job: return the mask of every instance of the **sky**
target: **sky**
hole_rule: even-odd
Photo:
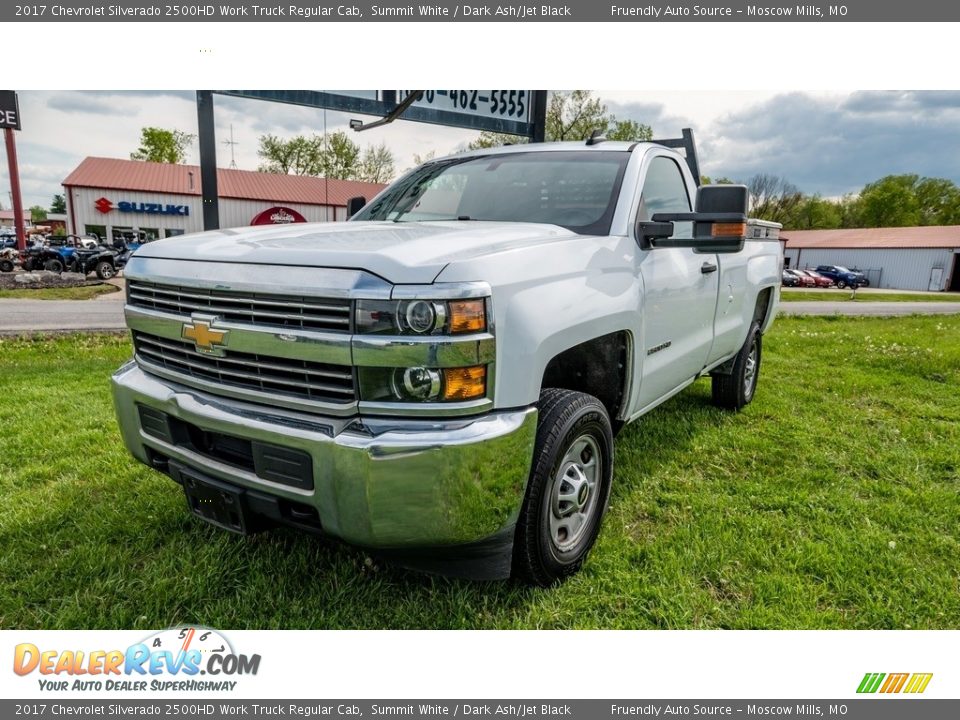
[[[924,176],[949,178],[960,185],[960,91],[766,92],[699,91],[594,91],[618,119],[632,119],[651,125],[656,137],[676,137],[685,126],[695,130],[703,174],[742,181],[759,172],[783,177],[807,193],[836,197],[859,191],[864,184],[889,174],[914,173]],[[194,91],[19,91],[23,131],[16,133],[24,206],[48,206],[66,176],[87,156],[127,158],[138,146],[141,127],[156,126],[196,133],[197,119]],[[414,155],[434,152],[439,156],[457,151],[478,135],[473,131],[403,121],[357,134],[348,129],[349,115],[289,105],[215,96],[219,167],[229,167],[232,147],[225,143],[233,128],[235,162],[240,169],[257,170],[258,137],[268,133],[283,137],[346,130],[361,147],[385,142],[395,155],[398,173],[414,164]],[[0,146],[0,206],[11,207],[5,153]],[[188,162],[199,162],[196,143],[188,154]]]

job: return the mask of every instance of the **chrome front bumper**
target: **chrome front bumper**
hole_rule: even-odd
[[[350,418],[322,417],[239,402],[203,393],[145,373],[133,361],[120,368],[112,378],[113,396],[125,445],[140,462],[162,467],[170,460],[214,479],[315,510],[322,532],[367,548],[405,550],[467,547],[496,537],[500,546],[510,539],[523,500],[535,441],[537,413],[533,407],[466,418],[427,421],[418,419]],[[138,405],[158,411],[202,430],[307,453],[312,463],[313,489],[304,489],[262,479],[253,472],[196,452],[193,448],[166,441],[144,430]]]

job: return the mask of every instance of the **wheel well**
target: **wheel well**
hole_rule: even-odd
[[[757,322],[762,329],[769,311],[772,292],[772,288],[764,288],[758,295],[753,317],[753,321]]]
[[[577,345],[559,354],[550,361],[544,373],[541,387],[566,389],[587,393],[598,398],[607,410],[611,420],[616,419],[623,404],[626,385],[629,340],[627,331],[621,331],[599,337]]]

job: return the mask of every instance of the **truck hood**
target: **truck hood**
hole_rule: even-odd
[[[430,284],[449,262],[534,244],[551,243],[579,236],[556,225],[473,221],[398,223],[388,222],[312,223],[258,228],[239,228],[219,230],[156,241],[140,246],[135,256],[192,261],[245,263],[264,265],[362,269],[375,274],[394,284]]]

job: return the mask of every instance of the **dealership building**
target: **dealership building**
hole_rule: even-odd
[[[801,269],[814,269],[819,265],[839,265],[865,272],[873,287],[911,290],[960,291],[960,225],[946,226],[790,231],[781,231],[781,240],[785,242],[785,267]]]
[[[199,166],[145,162],[110,158],[88,157],[63,181],[68,213],[67,232],[81,235],[95,233],[105,239],[139,236],[150,240],[203,231],[203,216]],[[347,220],[347,202],[351,197],[362,196],[369,200],[383,188],[381,184],[225,169],[218,169],[219,218],[223,228],[255,225]]]

